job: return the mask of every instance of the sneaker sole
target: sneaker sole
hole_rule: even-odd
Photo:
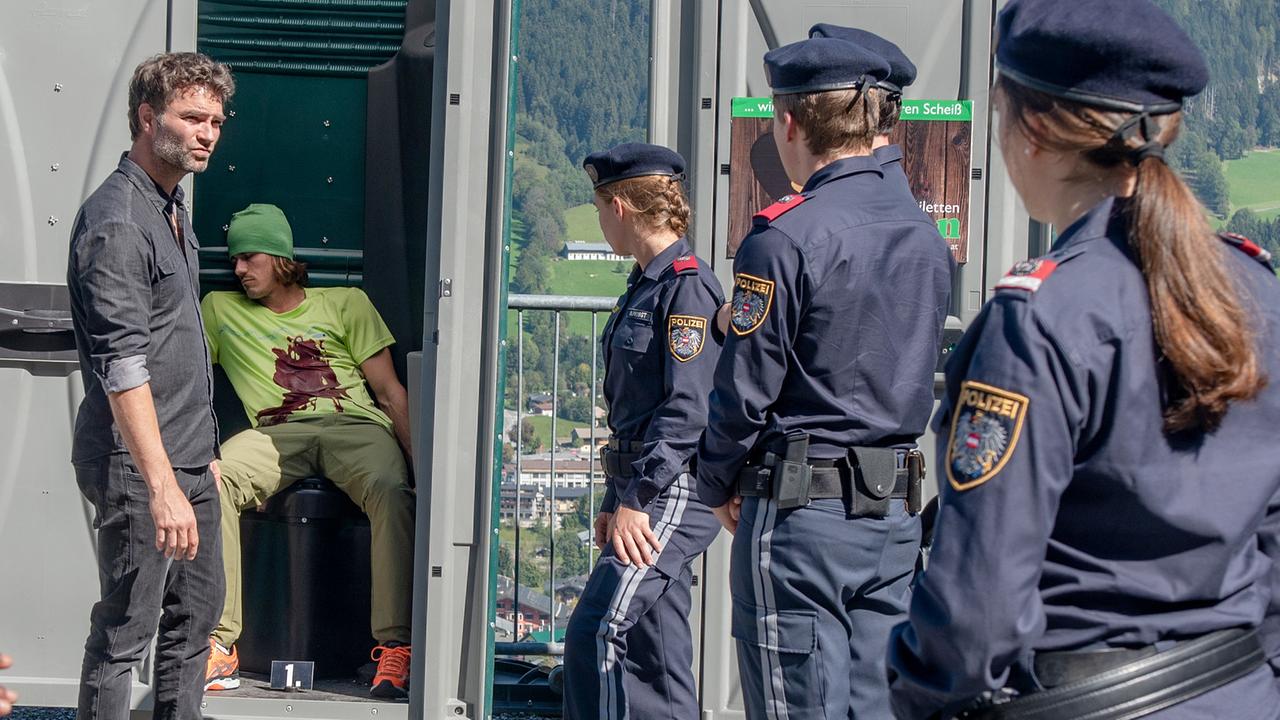
[[[370,695],[375,697],[391,699],[401,699],[409,697],[406,689],[397,687],[389,681],[383,681],[370,689]]]
[[[241,684],[240,678],[223,678],[210,681],[206,683],[205,688],[206,692],[238,689]]]

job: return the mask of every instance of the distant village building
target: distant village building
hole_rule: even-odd
[[[561,252],[562,257],[568,260],[592,260],[627,261],[631,259],[616,254],[610,246],[606,243],[566,242]]]
[[[585,426],[581,427],[576,427],[572,430],[570,439],[573,446],[580,447],[592,444],[592,428]],[[594,432],[594,442],[597,447],[607,444],[609,436],[609,432],[607,427],[597,426]]]
[[[510,463],[505,467],[507,480],[511,482],[517,482],[525,486],[539,486],[545,490],[550,488],[552,477],[552,469],[550,459],[523,457],[520,460],[519,476],[516,477],[516,463]],[[556,488],[587,488],[592,474],[592,463],[588,460],[557,457],[554,470]],[[604,474],[598,466],[594,470],[595,480],[599,483],[604,482]]]
[[[553,399],[552,395],[543,393],[532,394],[528,399],[527,406],[528,413],[534,415],[551,415],[553,408]]]
[[[516,640],[528,640],[547,639],[538,637],[538,633],[549,634],[550,625],[554,615],[558,641],[562,638],[562,634],[572,612],[573,606],[567,602],[554,601],[546,595],[534,588],[520,585],[518,595],[518,606],[516,598],[516,586],[511,578],[499,575],[497,581],[497,619],[509,622],[513,627]]]
[[[553,504],[550,488],[537,485],[518,485],[513,482],[503,482],[500,487],[499,517],[501,523],[508,525],[517,519],[517,505],[519,523],[522,528],[546,523],[557,530],[561,529],[565,518],[575,511],[577,503],[584,497],[590,497],[591,491],[590,487],[563,487],[557,485]],[[595,491],[595,502],[599,502],[605,491],[603,476],[599,477]]]

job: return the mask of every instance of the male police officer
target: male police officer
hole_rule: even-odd
[[[764,56],[775,104],[773,132],[785,170],[804,190],[762,211],[736,255],[730,329],[716,373],[709,425],[698,450],[700,495],[735,535],[732,559],[733,628],[748,717],[889,717],[883,651],[890,628],[904,617],[919,540],[918,503],[922,464],[913,444],[925,428],[932,405],[933,371],[950,294],[952,261],[943,241],[902,184],[890,181],[872,153],[889,66],[881,57],[841,39],[813,38],[777,49]]]
[[[811,27],[809,37],[828,37],[844,40],[858,45],[880,56],[889,64],[890,70],[888,77],[876,85],[886,93],[882,97],[876,138],[873,143],[874,156],[880,161],[887,180],[909,187],[908,181],[902,166],[903,153],[901,147],[891,142],[890,136],[898,125],[902,107],[902,94],[904,89],[914,83],[917,76],[917,68],[897,44],[866,30],[823,23],[818,23]]]

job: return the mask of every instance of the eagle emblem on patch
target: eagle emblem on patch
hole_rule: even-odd
[[[703,348],[708,320],[702,317],[683,315],[671,315],[668,319],[668,326],[669,348],[672,356],[681,362],[686,362],[697,356]]]
[[[962,385],[953,416],[949,441],[946,466],[949,482],[956,491],[964,491],[979,486],[999,473],[1007,462],[1017,444],[1030,400],[1023,395],[974,381],[965,381]]]
[[[734,280],[734,287],[731,304],[731,326],[737,335],[744,336],[753,332],[763,323],[771,308],[775,282],[743,273],[736,273]]]

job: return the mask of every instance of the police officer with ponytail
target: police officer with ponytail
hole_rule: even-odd
[[[602,232],[616,254],[635,257],[636,265],[603,331],[604,390],[611,436],[603,458],[609,485],[595,524],[596,542],[603,549],[565,631],[564,714],[566,720],[613,720],[623,718],[697,718],[699,711],[692,668],[693,656],[690,626],[692,562],[718,535],[720,524],[701,502],[689,465],[706,422],[711,381],[723,338],[712,328],[712,317],[724,300],[720,285],[709,265],[697,258],[685,237],[691,212],[682,185],[686,163],[675,151],[656,145],[628,143],[588,156],[583,165],[594,186],[593,200]]]
[[[1273,592],[1268,580],[1280,478],[1275,439],[1280,423],[1280,284],[1265,252],[1244,238],[1214,235],[1197,200],[1163,157],[1177,135],[1184,99],[1201,91],[1209,79],[1204,61],[1184,32],[1149,0],[1012,0],[998,17],[996,105],[1002,153],[1012,181],[1033,218],[1057,227],[1059,236],[1048,256],[1017,264],[1004,278],[948,363],[944,404],[936,417],[942,498],[930,563],[914,589],[909,622],[896,627],[887,650],[893,707],[897,718],[1106,719],[1278,718],[1280,702],[1257,632]]]

